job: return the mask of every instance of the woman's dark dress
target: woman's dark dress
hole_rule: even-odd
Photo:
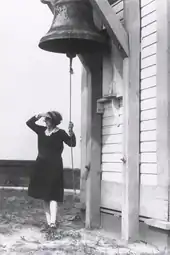
[[[34,116],[25,123],[38,135],[38,155],[35,164],[35,166],[30,176],[30,181],[28,191],[28,195],[35,198],[40,199],[47,201],[53,200],[59,202],[63,202],[64,187],[63,174],[63,164],[61,155],[63,151],[64,145],[63,147],[63,142],[70,146],[76,147],[76,139],[74,133],[71,138],[64,130],[60,129],[56,132],[51,134],[50,136],[46,136],[45,133],[46,128],[42,126],[37,125],[35,122],[38,120]]]

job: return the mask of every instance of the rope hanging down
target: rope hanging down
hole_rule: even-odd
[[[72,122],[72,79],[73,71],[72,64],[73,56],[69,55],[66,55],[69,57],[70,63],[69,69],[70,77],[70,96],[69,101],[70,99],[69,103],[70,101],[69,110],[69,121]],[[72,175],[73,186],[74,194],[76,195],[75,179],[74,172],[74,165],[73,152],[72,141],[71,144],[71,159]]]

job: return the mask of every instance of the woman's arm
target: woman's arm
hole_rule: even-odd
[[[37,115],[39,116],[34,116],[27,121],[26,124],[28,127],[36,133],[38,134],[42,129],[43,127],[36,124],[36,120],[37,122],[41,117],[41,115]]]
[[[62,135],[64,143],[65,143],[70,147],[75,147],[76,145],[76,137],[74,133],[73,134],[73,131],[71,135],[68,135],[63,129],[63,134]]]

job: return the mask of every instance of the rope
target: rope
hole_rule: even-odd
[[[73,56],[69,55],[71,56],[68,56],[70,61],[69,71],[70,75],[70,98],[69,113],[69,121],[72,122],[72,77],[73,73],[72,62]],[[75,179],[74,172],[74,164],[73,153],[72,140],[71,142],[71,161],[72,173],[72,177],[73,185],[74,195],[76,195]]]

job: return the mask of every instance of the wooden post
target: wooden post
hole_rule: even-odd
[[[101,116],[96,113],[97,99],[101,98],[102,94],[102,56],[99,54],[94,54],[90,56],[84,56],[82,57],[86,66],[88,66],[90,74],[90,78],[87,83],[88,96],[87,111],[87,123],[86,144],[87,148],[86,159],[86,164],[89,168],[89,171],[86,182],[86,228],[99,227],[100,225],[100,185],[101,179],[100,181],[101,158]]]
[[[169,29],[170,29],[169,25],[170,19],[170,4],[169,0],[160,1],[162,0],[157,0],[157,163],[158,179],[158,183],[159,187],[167,189],[166,195],[164,192],[164,200],[170,200],[169,193],[170,181],[169,179],[170,175],[170,68],[169,70],[170,64],[170,53],[169,49],[170,47],[170,34]]]
[[[139,162],[139,148],[140,134],[139,130],[140,118],[139,106],[140,70],[140,7],[139,0],[124,0],[125,26],[129,35],[129,51],[130,53],[129,58],[124,58],[124,97],[123,101],[124,113],[124,158],[123,181],[123,189],[122,212],[122,239],[125,241],[129,241],[138,239],[139,227]]]
[[[91,79],[90,71],[87,67],[86,69],[83,65],[82,72],[82,77],[81,96],[81,171],[80,190],[80,195],[81,209],[85,209],[86,207],[86,181],[84,178],[86,170],[87,158],[87,134],[88,130],[87,129],[88,109],[88,84],[90,83]]]
[[[87,127],[86,129],[87,117],[87,85],[86,87],[87,81],[87,73],[84,67],[83,67],[82,71],[81,82],[81,166],[80,191],[80,198],[81,208],[84,209],[85,209],[85,185],[86,187],[85,180],[83,179],[84,171],[85,173],[86,155],[86,133]]]

